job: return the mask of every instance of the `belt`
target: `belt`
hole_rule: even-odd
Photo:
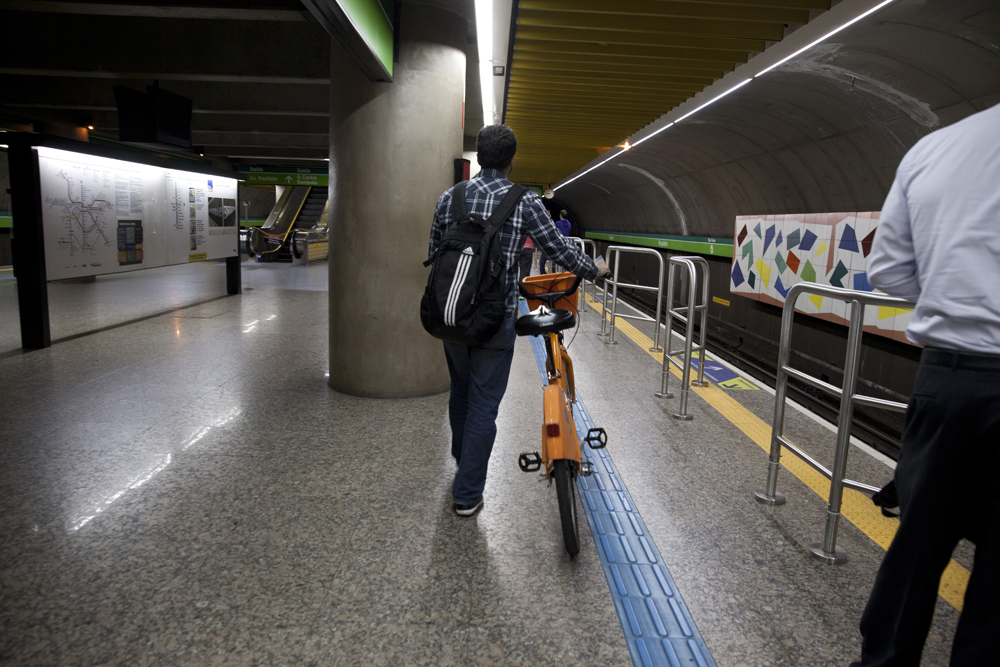
[[[995,372],[1000,372],[1000,356],[957,351],[938,348],[925,348],[921,355],[921,364],[946,367],[956,370],[961,370]]]

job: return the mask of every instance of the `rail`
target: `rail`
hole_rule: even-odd
[[[586,310],[584,306],[587,285],[593,285],[593,296],[596,301],[596,282],[584,279],[580,287],[578,294],[578,313],[582,316]],[[590,255],[591,259],[596,261],[596,244],[593,240],[576,237],[569,237],[572,242],[586,255],[588,243],[591,249]]]
[[[667,390],[671,364],[677,367],[682,371],[679,412],[672,414],[674,418],[687,421],[693,418],[687,411],[690,385],[705,386],[704,375],[707,328],[708,301],[709,265],[702,256],[671,256],[669,260],[665,330],[665,340],[660,389],[655,395],[659,398],[674,398],[673,394]],[[672,356],[681,350],[671,351],[672,327],[674,317],[686,324],[682,363]],[[688,295],[687,304],[674,308],[675,280],[677,270],[686,269],[688,278]],[[691,382],[691,365],[692,355],[696,351],[699,355],[697,380]],[[694,324],[697,312],[701,312],[700,331],[700,340],[697,346],[694,345]],[[698,275],[697,266],[702,266],[701,293],[700,304],[697,298]]]
[[[649,350],[653,352],[662,350],[659,343],[660,332],[659,319],[662,300],[662,295],[664,271],[664,263],[662,254],[657,249],[626,246],[611,246],[607,247],[609,265],[613,264],[613,278],[610,282],[612,289],[610,327],[609,333],[605,334],[606,326],[603,314],[601,335],[607,335],[606,344],[615,345],[616,318],[630,319],[655,323],[654,347]],[[619,282],[619,274],[620,258],[623,253],[628,254],[649,254],[657,257],[659,264],[659,275],[657,285],[652,286],[624,283]],[[617,313],[617,294],[619,286],[635,289],[657,292],[655,317],[650,317],[643,315],[626,315]],[[607,295],[609,282],[606,278],[604,286],[604,311],[607,312]]]
[[[844,487],[872,494],[880,489],[862,483],[845,479],[853,412],[856,405],[899,411],[906,411],[907,404],[854,393],[857,382],[865,307],[870,306],[901,308],[913,308],[913,303],[897,297],[799,282],[790,288],[784,304],[781,327],[779,355],[775,391],[775,405],[766,489],[754,493],[758,502],[778,506],[785,502],[784,494],[777,491],[777,474],[783,446],[831,481],[827,512],[827,519],[823,541],[811,544],[809,548],[815,558],[829,564],[841,564],[847,561],[847,553],[836,545]],[[837,387],[789,366],[795,303],[802,294],[818,295],[846,302],[851,306],[842,388]],[[785,438],[783,432],[788,380],[790,376],[826,393],[840,398],[840,403],[833,470],[827,468]]]

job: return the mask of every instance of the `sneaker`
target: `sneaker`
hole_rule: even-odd
[[[454,505],[454,510],[457,515],[461,517],[471,517],[478,513],[483,507],[484,503],[482,497],[477,501],[468,505],[456,503]]]

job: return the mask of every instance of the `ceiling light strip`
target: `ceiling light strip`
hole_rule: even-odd
[[[481,89],[484,125],[497,124],[493,85],[492,57],[493,51],[493,0],[475,0],[476,25]]]
[[[775,63],[753,76],[755,78],[759,77],[777,67],[792,59],[860,20],[893,2],[895,0],[885,0],[874,7],[873,7],[814,41]]]
[[[895,1],[893,0],[886,0],[865,11],[791,54],[741,82],[698,107],[635,142],[630,146],[633,148],[680,122],[757,78],[796,57],[841,31]],[[623,149],[617,153],[554,187],[554,191],[569,184],[619,156],[628,149]]]

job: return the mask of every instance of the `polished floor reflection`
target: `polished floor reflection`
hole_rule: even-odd
[[[326,388],[327,335],[326,264],[310,267],[245,265],[246,294],[217,300],[218,276],[202,265],[159,287],[207,303],[54,345],[51,349],[0,359],[0,663],[15,665],[630,665],[631,660],[592,538],[573,562],[563,552],[553,489],[517,469],[516,454],[536,447],[542,388],[529,344],[518,342],[482,513],[468,521],[451,514],[447,395],[387,401],[342,396]],[[652,395],[660,371],[645,352],[627,341],[606,347],[593,335],[600,321],[589,312],[572,347],[579,385],[595,422],[608,429],[612,457],[718,665],[845,665],[858,654],[857,622],[882,551],[850,524],[840,539],[852,560],[840,569],[820,566],[802,548],[822,532],[822,503],[793,477],[782,478],[789,506],[764,508],[749,500],[764,475],[766,455],[696,397],[692,397],[693,422],[677,423]],[[923,664],[945,664],[956,613],[942,601]],[[795,438],[822,450],[829,433],[797,413],[788,419]],[[889,469],[859,453],[851,462],[857,479],[884,481]],[[763,390],[738,396],[754,412],[767,415],[770,397]]]

